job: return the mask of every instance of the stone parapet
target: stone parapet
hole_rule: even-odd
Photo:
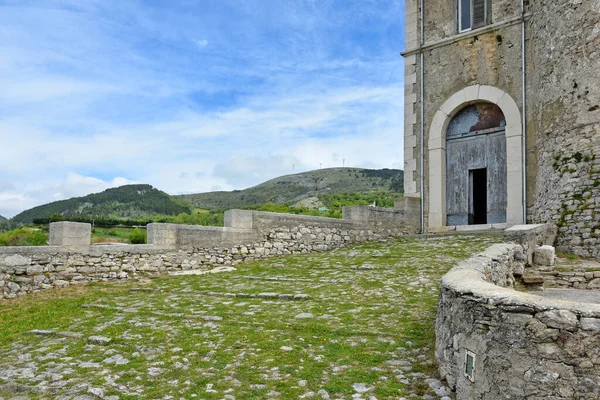
[[[51,228],[55,236],[69,239],[55,242],[69,245],[37,247],[0,247],[0,298],[10,298],[39,290],[81,283],[114,279],[126,279],[133,276],[165,273],[196,269],[202,270],[222,266],[229,266],[269,257],[330,250],[361,242],[381,240],[417,232],[412,225],[403,222],[404,211],[389,209],[369,209],[364,214],[358,209],[354,209],[350,220],[298,215],[236,210],[228,211],[225,219],[227,227],[215,227],[149,223],[147,227],[148,245],[89,245],[90,224],[59,223]],[[74,237],[74,232],[81,232],[83,238]],[[82,243],[76,247],[72,243]]]
[[[147,225],[148,235],[147,240],[149,244],[171,247],[205,247],[222,246],[226,247],[241,243],[251,242],[259,238],[259,234],[255,230],[224,227],[206,226],[153,223]]]
[[[442,278],[436,325],[436,354],[440,373],[456,392],[456,399],[482,400],[506,398],[515,399],[591,399],[600,398],[600,388],[597,384],[600,368],[600,305],[548,299],[532,294],[515,291],[512,287],[514,272],[522,269],[522,247],[517,244],[496,245],[458,265]]]

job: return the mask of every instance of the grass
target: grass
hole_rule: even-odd
[[[557,253],[556,251],[556,255],[558,258],[562,258],[571,261],[575,261],[579,259],[579,257],[573,254],[566,253],[558,251]]]
[[[33,391],[28,394],[33,399],[86,392],[88,387],[102,388],[107,396],[114,395],[122,399],[161,398],[168,396],[191,398],[220,399],[229,394],[241,399],[277,397],[285,399],[297,398],[309,392],[327,391],[332,398],[350,398],[355,392],[353,384],[364,383],[378,399],[402,396],[433,394],[423,379],[437,375],[434,359],[434,327],[439,278],[457,262],[497,241],[499,237],[470,235],[429,238],[409,238],[383,243],[372,243],[324,253],[284,257],[246,264],[229,273],[199,276],[163,277],[119,283],[102,283],[41,292],[22,298],[0,302],[0,396],[11,396],[2,385],[13,381]],[[236,294],[255,295],[266,292],[309,295],[309,299],[300,301],[232,296]],[[81,333],[84,339],[26,334],[33,329],[49,329]],[[84,338],[99,334],[113,340],[106,346],[87,343]],[[129,361],[122,365],[110,364],[110,358],[118,354]],[[311,313],[313,318],[295,318],[301,313]],[[43,393],[37,389],[40,385],[49,388]],[[35,372],[27,376],[27,368]]]
[[[134,228],[94,228],[92,232],[92,243],[115,242],[128,243],[130,235],[134,230]]]

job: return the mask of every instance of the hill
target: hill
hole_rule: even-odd
[[[97,217],[117,219],[148,219],[158,215],[174,215],[191,212],[189,206],[175,199],[166,193],[145,184],[129,185],[108,189],[103,192],[54,202],[29,209],[15,216],[11,221],[22,223],[31,223],[35,219],[47,218],[57,214],[65,218],[86,218]]]
[[[3,222],[7,221],[8,220],[4,217],[0,215],[0,223]]]
[[[403,171],[394,169],[382,169],[378,170],[354,168],[329,168],[278,177],[253,187],[246,189],[229,192],[225,191],[180,195],[175,197],[198,208],[209,209],[217,209],[247,207],[268,203],[295,203],[322,194],[328,194],[348,192],[367,192],[379,190],[403,193]]]

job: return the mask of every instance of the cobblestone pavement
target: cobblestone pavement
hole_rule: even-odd
[[[296,399],[354,399],[451,398],[451,392],[438,380],[434,359],[434,324],[439,278],[457,262],[501,239],[497,236],[468,235],[427,238],[411,238],[351,247],[325,253],[293,256],[248,264],[214,274],[177,276],[132,280],[126,283],[103,283],[49,291],[14,300],[0,300],[0,399]]]

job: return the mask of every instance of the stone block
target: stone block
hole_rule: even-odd
[[[576,315],[572,312],[567,310],[551,310],[543,312],[537,314],[536,318],[546,325],[551,328],[562,329],[570,331],[574,331],[576,328],[578,320]]]
[[[478,93],[478,99],[487,101],[492,103],[497,104],[505,94],[503,91],[495,87],[486,85],[480,85]]]
[[[600,332],[600,319],[596,318],[581,318],[581,328],[584,330],[589,330],[593,331]]]
[[[150,244],[160,246],[172,247],[176,246],[177,242],[177,225],[173,224],[152,223],[147,225],[147,243]]]
[[[55,222],[50,224],[49,233],[49,242],[50,246],[79,247],[89,247],[91,244],[91,224],[87,223],[69,222],[64,221],[62,222]]]
[[[530,224],[528,225],[515,225],[505,230],[505,240],[508,242],[514,242],[522,245],[526,255],[528,264],[533,265],[533,259],[534,251],[537,246],[550,245],[553,243],[556,236],[557,230],[556,226],[552,224]]]
[[[453,116],[454,112],[462,106],[467,101],[465,92],[462,90],[455,93],[448,99],[444,102],[440,108],[442,112],[449,116]]]
[[[596,279],[592,279],[587,285],[587,289],[594,289],[592,290],[600,289],[600,278],[594,278]]]
[[[555,261],[555,249],[553,246],[546,245],[535,248],[534,255],[534,264],[542,266],[553,266]]]
[[[430,132],[441,132],[444,130],[446,122],[448,118],[446,114],[442,112],[439,112],[435,114],[431,124]],[[429,150],[441,149],[445,150],[446,146],[446,141],[444,137],[437,135],[430,135],[428,143]]]
[[[226,210],[224,217],[224,226],[227,227],[242,229],[253,229],[253,212],[246,210],[237,210]]]

